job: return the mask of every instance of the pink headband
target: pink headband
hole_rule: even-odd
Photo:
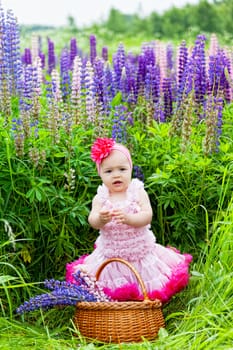
[[[92,160],[96,163],[98,174],[100,171],[100,167],[101,163],[113,150],[117,150],[123,153],[129,161],[130,167],[132,170],[132,162],[130,153],[128,149],[124,146],[120,144],[117,144],[114,139],[110,138],[97,138],[91,148],[91,156]]]

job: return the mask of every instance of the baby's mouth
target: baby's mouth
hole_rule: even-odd
[[[118,180],[113,182],[114,185],[118,185],[122,183],[122,182]]]

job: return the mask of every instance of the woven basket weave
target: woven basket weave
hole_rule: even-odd
[[[159,329],[165,325],[162,309],[162,303],[158,300],[149,300],[144,283],[135,268],[128,262],[119,258],[112,258],[105,261],[99,268],[96,274],[96,278],[98,281],[101,272],[107,264],[117,261],[128,266],[135,275],[141,287],[144,299],[143,301],[95,302],[81,302],[77,303],[74,318],[75,325],[82,335],[87,338],[96,340],[107,343],[138,342],[143,341],[143,339],[152,340],[157,337]]]

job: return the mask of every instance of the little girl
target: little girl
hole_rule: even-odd
[[[128,148],[108,138],[98,138],[94,143],[91,150],[91,158],[96,164],[98,173],[103,183],[98,189],[92,203],[92,208],[89,215],[88,220],[92,227],[99,230],[100,234],[96,241],[96,247],[90,255],[84,256],[67,265],[66,280],[75,283],[72,274],[78,270],[82,270],[94,276],[99,266],[109,258],[121,258],[126,260],[134,266],[144,282],[150,299],[160,299],[164,304],[176,293],[180,291],[188,284],[189,276],[188,269],[193,256],[186,254],[181,254],[175,249],[162,246],[156,243],[156,239],[150,228],[152,217],[152,209],[148,195],[144,188],[143,184],[140,180],[131,178],[132,168],[132,161]],[[103,288],[105,293],[115,300],[139,300],[143,299],[136,277],[126,265],[115,261],[105,266],[100,275],[99,281]]]

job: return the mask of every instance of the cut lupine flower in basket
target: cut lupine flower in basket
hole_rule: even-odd
[[[38,295],[29,299],[29,301],[26,301],[16,309],[17,314],[21,314],[39,309],[47,310],[56,306],[62,306],[75,305],[79,302],[83,301],[92,302],[97,302],[110,301],[109,297],[105,295],[101,288],[99,288],[98,284],[95,278],[89,276],[83,272],[77,271],[74,275],[77,284],[52,279],[44,281],[44,286],[52,292],[50,292]]]

